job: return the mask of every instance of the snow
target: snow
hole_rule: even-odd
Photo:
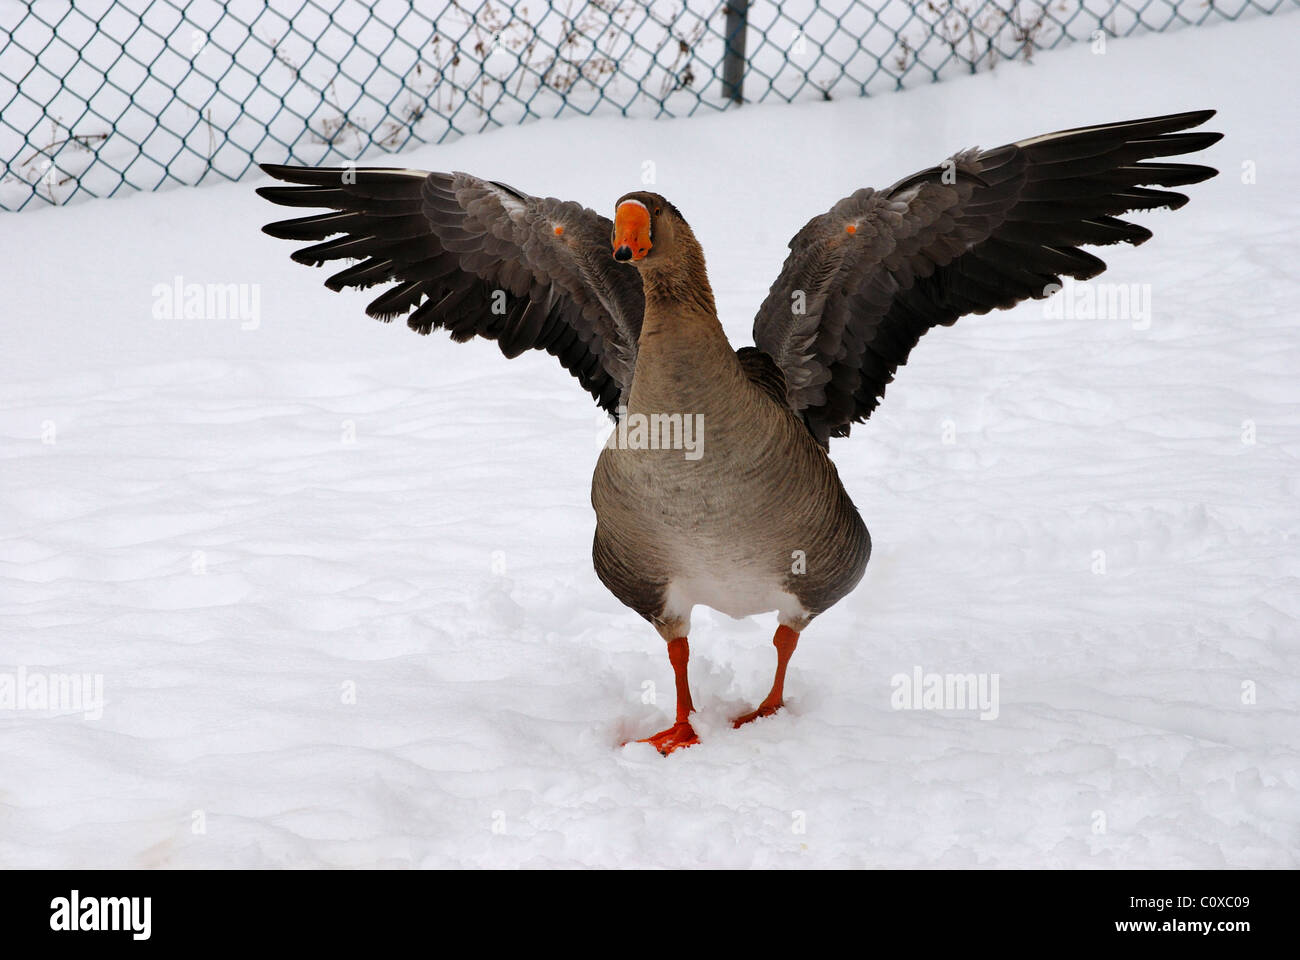
[[[618,746],[668,725],[672,679],[660,637],[604,590],[591,568],[589,486],[603,421],[581,389],[546,355],[505,361],[491,343],[456,344],[364,318],[365,293],[334,295],[258,227],[282,215],[243,183],[138,195],[16,215],[0,277],[6,296],[0,357],[0,675],[100,677],[102,717],[84,703],[0,708],[0,864],[11,867],[412,866],[1297,866],[1300,845],[1299,682],[1300,390],[1293,250],[1300,214],[1288,169],[1300,146],[1291,100],[1297,16],[1278,17],[1061,50],[984,74],[885,97],[745,109],[679,121],[566,118],[402,154],[401,166],[463,170],[600,207],[640,184],[645,162],[702,238],[725,326],[739,345],[797,227],[858,186],[881,186],[976,142],[988,146],[1069,126],[1212,106],[1225,139],[1202,156],[1222,171],[1183,210],[1140,217],[1156,234],[1143,248],[1106,248],[1106,281],[1150,296],[1150,320],[1028,305],[928,334],[871,421],[831,450],[876,546],[863,584],[805,632],[790,667],[785,712],[733,732],[726,720],[760,701],[772,678],[774,616],[737,621],[697,608],[690,643],[700,745],[662,759],[646,745]],[[915,672],[998,675],[998,713],[893,709],[894,677]],[[162,318],[178,276],[184,284],[242,284],[243,309]]]

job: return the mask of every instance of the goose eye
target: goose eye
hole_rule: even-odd
[[[655,215],[660,215],[662,211],[660,207],[656,207],[654,211]]]

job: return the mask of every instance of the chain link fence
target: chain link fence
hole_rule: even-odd
[[[601,111],[648,117],[683,116],[751,101],[860,96],[983,69],[1079,39],[1095,44],[1136,33],[1296,9],[1300,0],[729,0],[586,0],[373,0],[231,0],[82,0],[0,1],[0,209],[12,210],[219,178],[240,179],[261,162],[338,163],[532,119]]]

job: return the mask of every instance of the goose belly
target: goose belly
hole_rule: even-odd
[[[665,613],[667,617],[679,616],[685,618],[695,605],[704,605],[736,619],[777,610],[784,618],[806,619],[807,612],[797,598],[785,588],[785,578],[755,564],[747,566],[742,563],[719,563],[715,555],[708,567],[684,568],[669,582],[665,597]]]
[[[619,566],[634,578],[665,584],[662,616],[687,618],[692,606],[705,605],[736,619],[775,610],[795,621],[806,616],[806,610],[790,589],[794,551],[807,541],[808,517],[790,509],[790,500],[755,475],[742,469],[706,473],[697,466],[643,457],[618,464],[605,463],[592,490],[599,534],[603,532],[610,550],[618,555]]]

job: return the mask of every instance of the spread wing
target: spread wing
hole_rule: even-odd
[[[1183,206],[1186,195],[1156,188],[1198,183],[1218,172],[1210,167],[1153,160],[1202,150],[1221,139],[1221,133],[1180,132],[1201,124],[1215,114],[1208,110],[1057,132],[984,151],[970,149],[881,191],[861,189],[810,221],[790,243],[791,253],[755,320],[754,343],[776,361],[786,377],[788,402],[823,444],[831,436],[847,436],[852,423],[865,421],[921,336],[934,325],[950,325],[963,315],[1009,307],[1028,298],[1041,298],[1060,288],[1062,275],[1084,280],[1103,272],[1106,263],[1079,247],[1120,242],[1140,244],[1152,235],[1149,230],[1117,217],[1130,211]]]
[[[260,196],[286,207],[324,208],[330,212],[271,223],[262,229],[273,237],[316,242],[291,254],[294,261],[317,266],[332,260],[361,260],[324,281],[331,290],[393,283],[366,308],[370,316],[386,321],[405,314],[408,326],[423,334],[442,327],[458,342],[477,335],[496,341],[507,358],[535,348],[551,353],[611,415],[631,380],[644,308],[641,281],[635,268],[611,259],[611,221],[576,203],[532,197],[503,184],[467,175],[380,168],[313,168],[263,164],[264,172],[296,186],[259,188]]]

